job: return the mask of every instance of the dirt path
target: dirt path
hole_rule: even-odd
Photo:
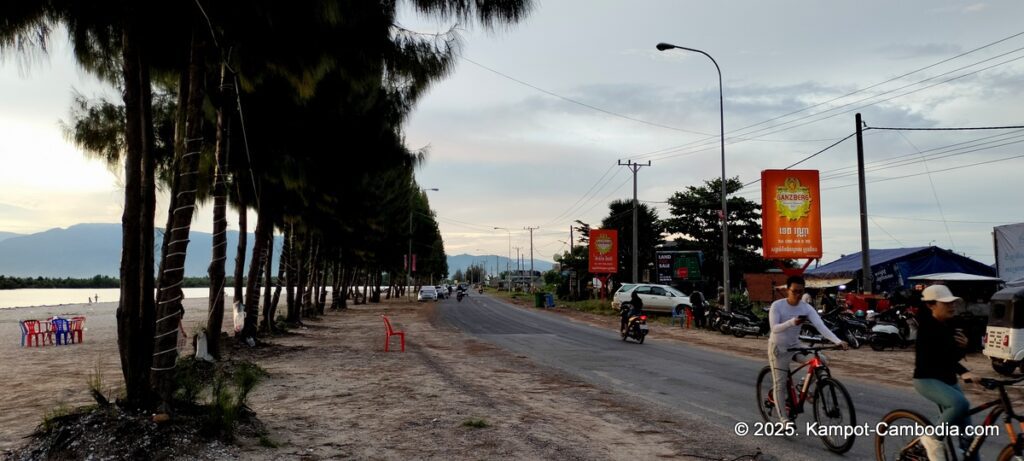
[[[274,339],[277,351],[257,360],[272,376],[253,393],[250,403],[281,448],[262,448],[253,440],[245,441],[237,454],[244,459],[299,458],[428,459],[632,459],[709,457],[713,459],[731,459],[755,452],[757,448],[712,442],[721,435],[709,433],[699,421],[685,421],[546,368],[459,333],[432,325],[433,305],[359,306],[341,314],[331,314],[294,335]],[[379,315],[385,311],[407,335],[407,353],[383,352],[383,327]]]

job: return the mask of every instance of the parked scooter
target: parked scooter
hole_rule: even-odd
[[[632,316],[628,319],[625,330],[621,333],[623,341],[627,341],[628,338],[632,338],[642,345],[648,332],[647,315],[643,314]]]
[[[732,334],[737,337],[742,338],[749,334],[759,336],[767,336],[770,332],[770,328],[769,319],[767,315],[769,308],[762,308],[766,314],[762,317],[758,317],[748,310],[747,312],[741,311],[733,312],[730,321],[730,329]]]
[[[850,347],[856,349],[865,344],[870,342],[870,336],[866,323],[858,319],[850,312],[836,310],[821,314],[821,318],[826,327],[841,339],[847,342]],[[816,338],[820,341],[820,334],[814,326],[808,323],[802,327],[802,335]]]
[[[905,348],[916,341],[918,325],[917,321],[910,309],[906,306],[896,306],[876,316],[876,324],[871,328],[870,341],[872,349],[878,351],[896,347]]]

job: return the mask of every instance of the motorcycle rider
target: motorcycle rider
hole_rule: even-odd
[[[801,324],[809,321],[821,333],[824,338],[838,345],[844,350],[848,349],[848,345],[827,328],[814,308],[801,300],[805,286],[805,280],[800,276],[791,276],[786,280],[787,297],[773,302],[770,308],[769,321],[771,331],[768,344],[768,357],[773,379],[773,395],[782,423],[792,423],[785,409],[786,397],[788,393],[787,382],[791,362],[798,360],[802,363],[808,361],[810,356],[794,352],[788,352],[789,348],[800,347],[799,333]]]
[[[635,289],[634,290],[631,295],[629,303],[631,307],[627,310],[622,308],[621,315],[622,313],[621,322],[620,333],[626,332],[628,319],[634,316],[638,316],[642,314],[643,304]]]

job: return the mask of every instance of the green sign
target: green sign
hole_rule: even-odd
[[[658,282],[668,284],[679,281],[698,281],[702,279],[701,266],[702,255],[700,251],[660,251],[656,253]]]

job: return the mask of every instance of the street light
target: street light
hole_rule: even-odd
[[[675,48],[702,54],[709,58],[715,66],[718,73],[719,80],[720,100],[720,127],[721,161],[722,170],[721,179],[722,235],[723,257],[723,287],[725,291],[724,302],[724,310],[730,311],[729,302],[730,283],[729,274],[728,235],[727,221],[728,217],[725,160],[724,123],[724,103],[721,71],[716,61],[706,52],[696,49],[669,44],[664,42],[656,45],[658,50],[663,51]]]
[[[410,206],[408,226],[409,230],[408,246],[408,250],[406,262],[407,266],[407,285],[409,288],[409,296],[412,297],[412,271],[413,267],[412,250],[412,244],[413,234],[412,230],[413,216],[413,200],[414,196],[410,194]],[[424,193],[428,191],[439,191],[439,188],[420,188],[419,191]]]
[[[511,248],[511,232],[508,228],[500,227],[494,227],[495,230],[505,230],[508,234],[508,257],[506,263],[506,274],[508,281],[509,285],[507,288],[511,293],[511,277],[510,270]]]

